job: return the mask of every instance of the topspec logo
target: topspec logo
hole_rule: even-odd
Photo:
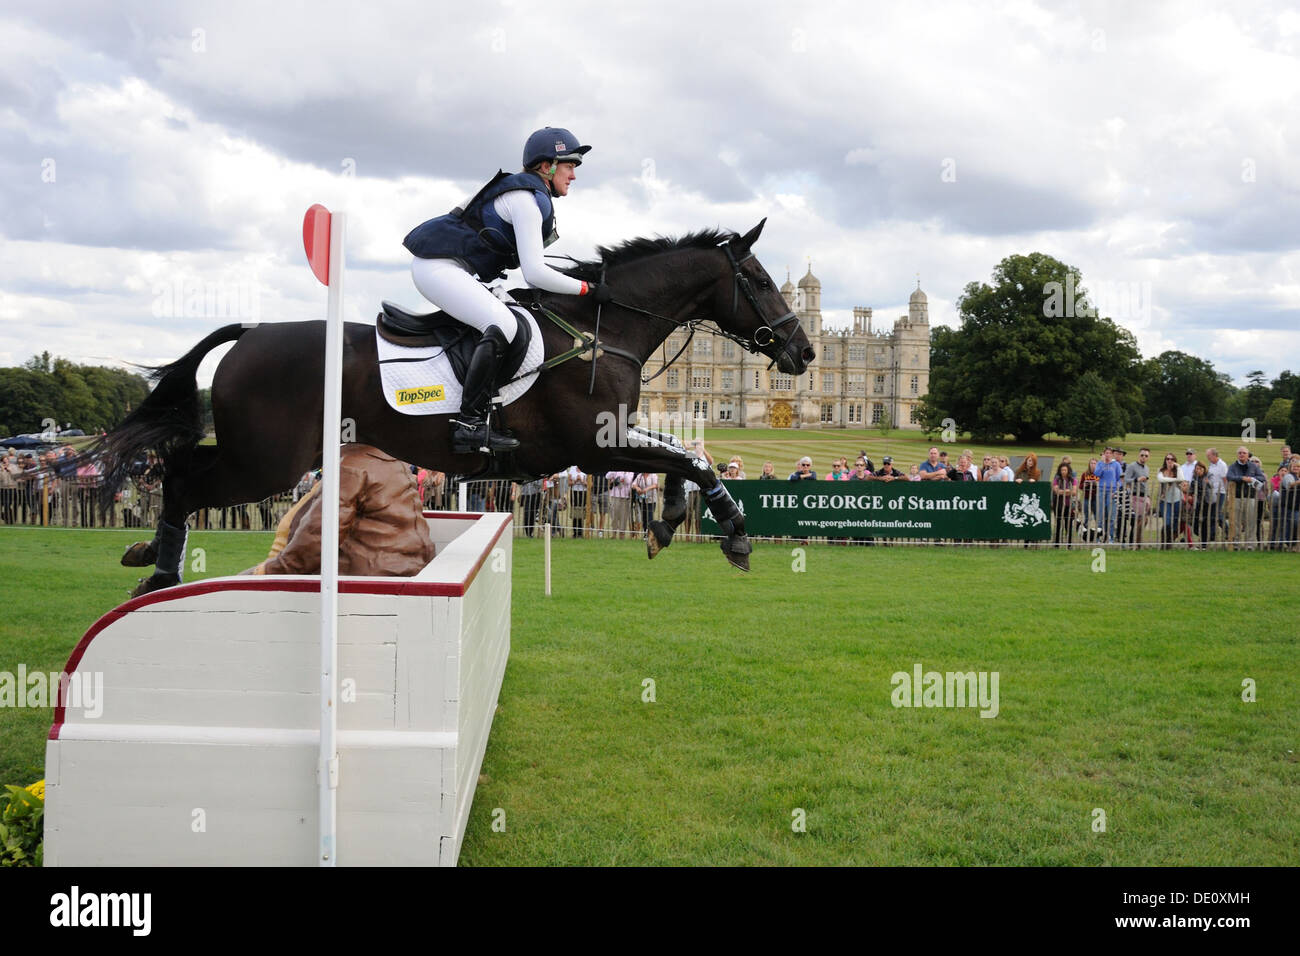
[[[24,663],[20,665],[17,673],[0,670],[0,707],[37,708],[54,707],[61,699],[66,709],[80,709],[87,719],[99,718],[103,712],[103,672],[84,673],[79,671],[70,675],[65,672],[28,672]]]

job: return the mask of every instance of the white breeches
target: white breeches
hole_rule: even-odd
[[[515,316],[489,289],[452,259],[430,259],[414,257],[411,268],[413,281],[417,289],[429,302],[448,313],[456,319],[482,332],[491,327],[499,328],[507,342],[513,341],[517,328]]]

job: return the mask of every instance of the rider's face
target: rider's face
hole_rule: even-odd
[[[576,164],[569,162],[560,162],[552,178],[554,193],[558,196],[567,195],[570,183],[576,179]]]

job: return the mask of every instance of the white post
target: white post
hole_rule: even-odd
[[[545,596],[551,596],[551,525],[547,523],[543,525],[544,539],[544,568]]]
[[[337,866],[337,790],[339,779],[339,761],[337,748],[338,582],[342,346],[342,315],[344,247],[346,216],[340,212],[330,215],[330,246],[328,299],[326,327],[323,428],[321,573],[320,578],[321,612],[320,734],[318,769],[319,797],[319,866],[330,867]]]
[[[458,494],[459,505],[458,510],[461,512],[468,512],[468,493],[467,491],[468,483],[464,481],[459,483]]]

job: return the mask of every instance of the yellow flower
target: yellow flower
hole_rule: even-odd
[[[32,784],[25,788],[29,792],[36,796],[43,802],[45,798],[45,782],[43,779]]]

